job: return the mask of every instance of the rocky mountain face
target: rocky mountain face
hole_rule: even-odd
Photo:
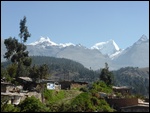
[[[78,62],[82,64],[86,67],[90,69],[96,70],[104,67],[106,61],[108,63],[111,70],[119,69],[119,68],[128,66],[141,67],[149,67],[149,40],[144,34],[140,39],[131,46],[127,48],[124,50],[120,49],[113,39],[106,42],[101,42],[97,43],[93,46],[91,48],[87,48],[80,44],[76,45],[72,43],[58,44],[57,44],[53,42],[48,38],[41,37],[39,40],[33,43],[27,45],[27,50],[29,51],[29,55],[32,56],[51,56],[59,58],[67,58]],[[4,44],[4,40],[1,40],[1,61],[5,61],[4,60],[3,56],[6,51],[5,45]]]
[[[96,49],[100,51],[103,55],[108,55],[109,56],[119,51],[120,51],[120,49],[117,44],[116,44],[114,40],[108,40],[110,41],[97,43],[95,45],[90,48],[92,49]]]

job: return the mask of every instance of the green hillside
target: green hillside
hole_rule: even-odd
[[[50,76],[48,77],[49,79],[66,80],[71,80],[80,81],[93,82],[99,79],[100,71],[101,70],[94,71],[86,68],[81,64],[72,60],[67,59],[63,58],[59,58],[42,56],[32,56],[32,66],[34,65],[38,65],[47,64],[49,69]],[[149,67],[145,68],[131,67],[126,67],[122,68],[118,69],[120,70],[112,71],[114,76],[114,85],[119,86],[127,86],[132,87],[132,90],[134,94],[139,94],[147,96],[149,95]],[[5,67],[7,67],[10,62],[4,62],[1,64]]]
[[[59,58],[43,56],[34,56],[30,57],[32,58],[32,65],[30,66],[36,65],[41,66],[39,65],[46,64],[48,65],[48,67],[50,75],[48,78],[51,79],[59,79],[64,80],[62,79],[69,80],[67,79],[71,80],[86,81],[90,82],[95,81],[96,78],[98,78],[99,74],[96,72],[92,70],[90,70],[85,67],[81,64],[75,61],[63,58]],[[8,61],[9,62],[4,62],[1,64],[5,67],[6,67],[10,64],[12,63]]]
[[[116,71],[113,71],[114,75],[114,84],[118,86],[128,86],[132,88],[132,93],[137,94],[148,96],[149,96],[149,67],[145,68],[131,67],[124,67],[126,68],[122,68]]]

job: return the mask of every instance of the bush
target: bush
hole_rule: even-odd
[[[29,97],[28,97],[23,101],[19,104],[20,110],[22,112],[45,112],[50,110],[40,101],[40,100],[33,96]]]
[[[7,103],[3,105],[1,103],[1,112],[19,112],[21,110],[19,108],[14,106],[15,105],[7,104]]]

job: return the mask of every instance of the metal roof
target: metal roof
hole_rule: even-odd
[[[20,79],[24,79],[23,80],[32,82],[32,79],[29,77],[19,77]]]

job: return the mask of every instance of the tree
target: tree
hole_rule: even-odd
[[[48,75],[48,65],[46,64],[44,64],[40,66],[39,69],[39,73],[40,79],[45,79]]]
[[[20,21],[20,31],[19,35],[21,40],[21,42],[17,42],[19,41],[14,37],[15,38],[10,37],[10,38],[4,40],[4,43],[6,47],[7,51],[4,56],[4,58],[8,59],[6,60],[11,60],[11,62],[16,64],[18,65],[16,75],[16,77],[23,76],[27,76],[28,72],[26,71],[28,70],[27,67],[29,67],[31,64],[31,59],[28,55],[28,53],[30,52],[26,51],[26,46],[24,44],[28,38],[29,37],[32,35],[28,32],[28,29],[26,25],[25,26],[26,22],[26,17],[24,16],[23,20]]]
[[[39,66],[33,65],[33,66],[31,69],[30,67],[29,74],[30,72],[29,77],[30,77],[35,81],[42,79],[46,79],[49,73],[48,70],[48,65],[46,64],[44,64]]]
[[[10,77],[13,78],[15,77],[17,69],[17,65],[15,64],[11,64],[7,67],[7,71]]]
[[[29,73],[29,77],[33,78],[32,79],[32,80],[37,81],[39,78],[39,70],[38,72],[39,68],[39,67],[35,65],[34,64],[32,68],[30,68]]]
[[[4,70],[4,67],[2,63],[1,64],[1,80],[4,76],[5,78],[5,76],[7,72],[5,68]]]
[[[7,102],[3,104],[1,102],[1,112],[19,112],[21,110],[19,108],[14,106],[15,105],[9,104]]]
[[[29,37],[32,35],[28,32],[28,29],[26,25],[25,26],[26,22],[26,17],[24,16],[23,20],[20,20],[20,31],[19,35],[21,39],[21,43],[22,43],[22,39],[23,39],[23,43],[24,41],[25,43],[28,38]]]
[[[113,83],[113,73],[109,71],[109,68],[107,63],[105,63],[105,68],[102,69],[100,76],[100,80],[104,81],[107,85],[112,85]]]

